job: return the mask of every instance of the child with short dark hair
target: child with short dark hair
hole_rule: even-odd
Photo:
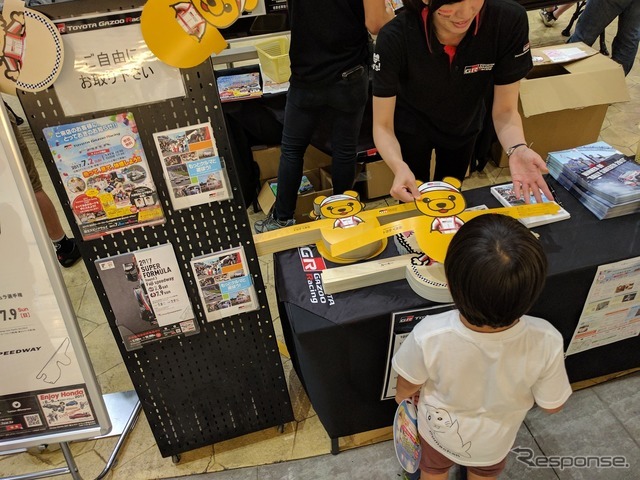
[[[542,291],[547,271],[547,260],[539,242],[526,227],[511,217],[487,213],[470,220],[452,238],[445,261],[445,272],[456,310],[426,318],[417,325],[393,358],[393,366],[398,374],[396,401],[401,401],[419,392],[418,427],[422,447],[421,480],[445,480],[453,463],[466,466],[469,479],[496,478],[505,466],[507,456],[526,413],[535,403],[550,414],[559,411],[572,392],[564,365],[562,335],[548,321],[525,315]]]

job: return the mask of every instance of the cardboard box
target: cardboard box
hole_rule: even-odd
[[[294,217],[297,223],[302,223],[310,221],[309,213],[313,210],[313,203],[315,198],[320,195],[330,196],[333,192],[330,183],[331,181],[327,171],[321,172],[320,167],[312,170],[305,170],[303,173],[309,180],[314,187],[314,191],[304,194],[298,195]],[[266,180],[263,184],[257,200],[263,212],[269,212],[275,201],[275,196],[269,184],[277,181],[277,176]]]
[[[277,178],[280,156],[280,146],[257,146],[252,148],[252,154],[254,161],[258,164],[260,171],[260,186],[268,179]],[[332,160],[330,156],[309,144],[304,156],[304,170],[314,170],[331,164]]]
[[[532,148],[545,159],[550,151],[564,150],[597,141],[608,107],[611,103],[628,101],[630,98],[626,87],[624,73],[621,65],[582,43],[573,43],[532,49],[534,68],[520,84],[519,108],[522,118],[526,141],[532,144]],[[508,159],[499,144],[492,149],[492,159],[497,166],[504,167],[508,166]]]
[[[365,193],[366,199],[372,199],[384,196],[388,196],[393,182],[394,176],[392,172],[384,161],[381,159],[375,161],[364,163],[365,183]]]

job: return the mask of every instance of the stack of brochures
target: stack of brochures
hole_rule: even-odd
[[[636,163],[632,157],[625,156],[607,143],[601,141],[572,149],[549,153],[547,165],[550,173],[556,180],[568,190],[588,209],[599,219],[611,218],[640,212],[640,164]]]
[[[500,185],[491,187],[491,192],[494,196],[503,206],[508,207],[519,206],[525,204],[524,199],[516,197],[512,183]],[[549,214],[519,218],[519,221],[529,228],[564,220],[570,218],[570,214],[561,206],[559,211],[553,214]],[[551,201],[540,191],[541,198],[543,202],[556,202]],[[530,203],[535,203],[536,201],[532,193],[530,196]]]

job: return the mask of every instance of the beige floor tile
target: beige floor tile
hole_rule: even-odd
[[[296,422],[291,422],[285,425],[284,431],[280,433],[275,427],[233,439],[217,443],[214,447],[215,463],[220,465],[227,469],[291,460],[296,431]]]
[[[298,423],[292,454],[292,458],[306,458],[330,453],[331,447],[331,441],[328,435],[324,429],[317,416],[311,416]]]

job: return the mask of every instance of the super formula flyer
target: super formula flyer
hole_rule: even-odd
[[[137,227],[163,223],[165,219],[132,113],[129,112],[70,124],[45,128],[43,131],[68,197],[75,219],[85,241],[105,235]]]

